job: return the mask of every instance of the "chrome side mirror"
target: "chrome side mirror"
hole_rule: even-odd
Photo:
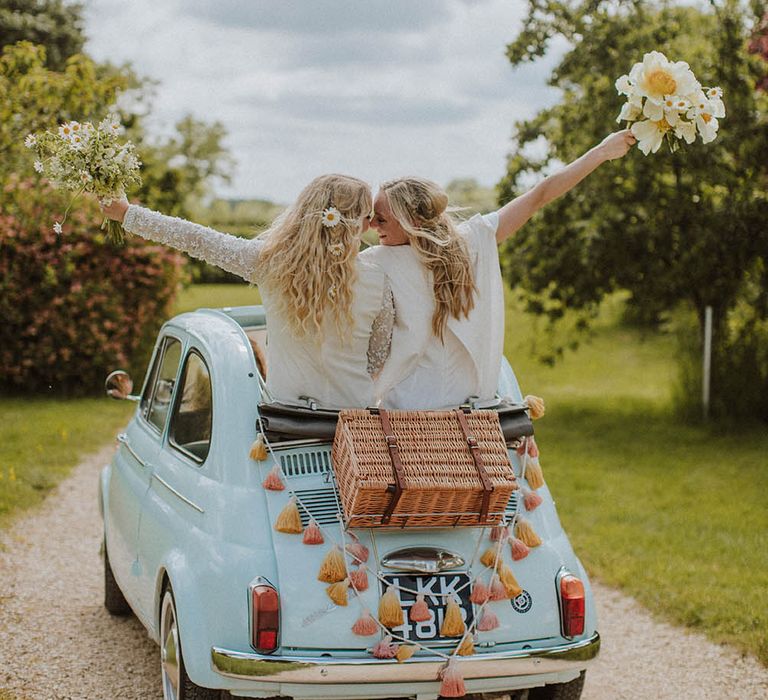
[[[130,394],[133,388],[133,382],[129,374],[122,370],[115,370],[108,375],[105,381],[105,390],[108,397],[119,400],[124,400],[139,401],[139,397]]]

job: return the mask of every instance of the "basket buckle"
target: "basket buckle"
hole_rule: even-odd
[[[395,436],[396,435],[385,435],[385,437],[386,443],[389,449],[397,448],[397,440]]]
[[[467,436],[466,441],[470,449],[475,450],[479,448],[479,445],[477,439],[473,436]]]

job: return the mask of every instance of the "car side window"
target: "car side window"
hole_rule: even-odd
[[[206,459],[210,446],[212,422],[212,393],[210,373],[202,357],[194,350],[189,352],[183,370],[174,410],[170,425],[169,438],[171,445],[201,463]]]
[[[181,343],[177,338],[168,337],[163,348],[156,361],[152,376],[148,385],[148,395],[142,399],[142,414],[161,434],[166,424],[181,356]]]

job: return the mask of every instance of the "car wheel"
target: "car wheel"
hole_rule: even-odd
[[[114,576],[109,559],[106,544],[103,544],[103,551],[104,575],[104,605],[106,609],[111,615],[118,616],[124,616],[130,614],[132,611],[117,583]]]
[[[577,700],[581,697],[585,681],[586,671],[582,671],[579,676],[571,681],[564,683],[550,684],[538,688],[534,688],[529,691],[529,700]]]
[[[222,696],[221,691],[200,687],[193,683],[186,674],[180,641],[174,599],[170,586],[166,586],[161,603],[160,620],[160,635],[161,669],[164,700],[219,700]]]

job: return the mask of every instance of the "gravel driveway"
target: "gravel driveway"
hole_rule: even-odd
[[[111,456],[111,446],[87,458],[48,498],[43,506],[17,522],[13,529],[0,537],[0,700],[74,699],[102,700],[118,698],[125,700],[162,698],[157,649],[135,618],[111,618],[102,607],[101,523],[96,497],[98,472]],[[603,645],[601,654],[588,673],[583,700],[654,699],[706,699],[727,700],[768,698],[768,670],[752,659],[671,626],[656,622],[631,599],[600,585],[595,586]]]

